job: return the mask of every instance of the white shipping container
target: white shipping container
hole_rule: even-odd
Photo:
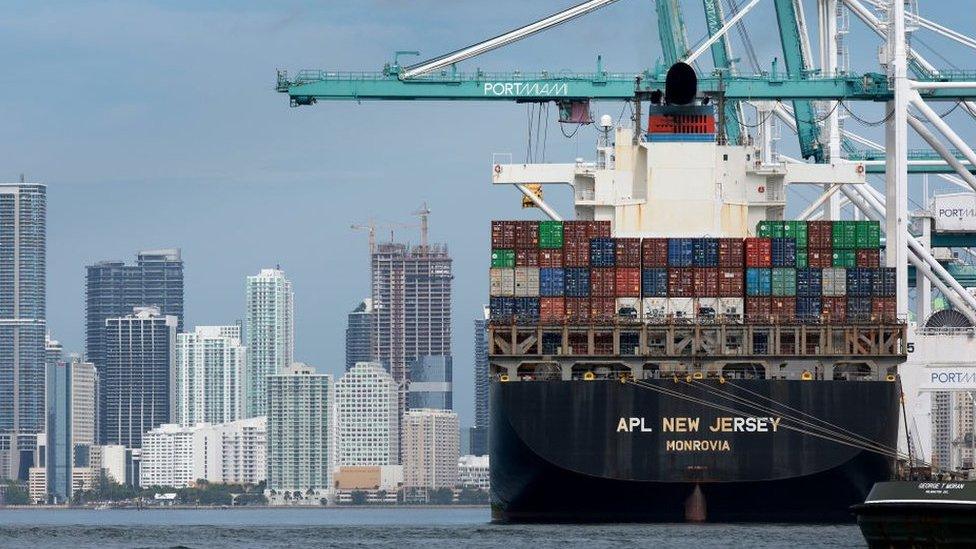
[[[646,322],[662,321],[666,319],[668,312],[668,299],[663,297],[650,297],[641,299],[642,319]]]
[[[842,297],[846,296],[846,268],[824,268],[822,271],[822,295],[830,297]]]
[[[695,310],[695,316],[705,316],[703,317],[713,316],[713,317],[719,313],[719,298],[713,297],[702,297],[697,299]]]
[[[744,313],[744,299],[736,297],[724,297],[719,299],[719,309],[716,311],[727,318],[731,317],[742,318]]]
[[[540,272],[538,267],[516,267],[514,270],[514,295],[517,297],[538,297],[540,288]]]
[[[668,298],[668,313],[676,318],[695,318],[697,313],[696,308],[695,298]]]
[[[514,269],[510,268],[491,268],[489,272],[490,284],[490,296],[495,297],[511,297],[515,295],[515,286]]]
[[[628,298],[616,298],[616,313],[622,320],[638,320],[641,318],[642,310],[641,298],[626,297]]]

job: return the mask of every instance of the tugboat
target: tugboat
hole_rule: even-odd
[[[976,546],[976,481],[936,480],[898,481],[882,482],[875,484],[864,503],[853,506],[852,511],[856,514],[859,527],[870,547],[915,547]]]

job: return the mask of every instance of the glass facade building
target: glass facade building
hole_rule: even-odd
[[[475,390],[475,411],[474,426],[469,429],[469,437],[470,453],[476,456],[483,456],[488,454],[488,428],[489,412],[488,408],[489,396],[489,371],[487,327],[489,312],[485,306],[482,318],[474,319],[474,368]]]
[[[410,365],[409,371],[410,379],[407,397],[407,409],[430,409],[453,410],[452,360],[451,356],[422,356],[415,359]]]
[[[45,418],[45,350],[46,314],[46,185],[20,183],[16,184],[0,184],[0,478],[14,478],[26,480],[37,444],[37,433],[43,431]]]
[[[373,313],[372,300],[367,298],[362,301],[357,308],[348,314],[345,345],[345,370],[349,371],[355,364],[362,362],[371,362],[373,354],[372,343],[372,329]]]

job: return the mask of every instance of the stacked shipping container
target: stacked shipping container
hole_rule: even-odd
[[[870,322],[895,319],[894,270],[881,268],[880,226],[877,222],[863,221],[763,221],[758,224],[755,238],[611,238],[609,222],[587,221],[554,222],[496,221],[492,223],[492,246],[490,275],[491,313],[493,319],[554,323],[607,322],[615,319],[652,322],[678,318],[711,318],[744,319],[748,322]]]

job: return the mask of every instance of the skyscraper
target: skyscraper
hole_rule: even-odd
[[[116,444],[131,448],[140,448],[143,433],[171,420],[171,393],[176,332],[178,322],[176,316],[163,316],[156,307],[136,307],[131,315],[106,320],[106,344],[105,365],[99,369],[99,378],[102,389],[100,396],[104,411],[100,423],[100,437],[104,444]]]
[[[0,478],[26,479],[37,444],[37,433],[44,430],[45,385],[46,277],[46,185],[22,183],[16,184],[0,184]]]
[[[474,367],[475,389],[475,416],[474,426],[469,430],[470,449],[471,455],[482,456],[488,454],[488,422],[489,416],[488,409],[489,369],[487,331],[487,324],[489,316],[488,307],[483,307],[483,317],[474,320]]]
[[[293,358],[294,342],[294,310],[292,285],[281,269],[262,269],[258,275],[246,277],[246,328],[247,366],[245,372],[245,395],[246,417],[265,415],[267,390],[266,378],[290,367]]]
[[[75,487],[85,485],[84,479],[91,479],[91,449],[94,444],[95,370],[91,363],[59,360],[48,363],[46,376],[47,392],[46,400],[47,414],[45,473],[48,497],[52,502],[61,503],[71,500]]]
[[[372,295],[375,319],[373,341],[375,358],[389,370],[400,389],[400,409],[405,407],[409,364],[419,356],[451,356],[451,305],[452,263],[446,245],[427,244],[424,237],[420,246],[411,247],[398,243],[378,244],[371,255]]]
[[[197,326],[194,332],[178,334],[176,346],[175,397],[174,423],[190,426],[200,423],[221,423],[235,421],[244,417],[244,375],[246,353],[241,341],[240,325],[224,326]]]
[[[120,261],[102,261],[86,267],[86,359],[100,368],[104,363],[106,319],[123,317],[133,312],[133,307],[155,307],[164,315],[177,317],[179,331],[183,331],[184,299],[183,265],[180,248],[172,249],[145,250],[138,253],[135,265],[127,265]]]
[[[331,376],[317,373],[305,364],[297,363],[281,372],[267,377],[267,422],[268,426],[267,479],[268,492],[273,502],[281,501],[275,498],[289,492],[287,500],[297,497],[316,500],[329,494],[332,486],[332,454],[334,449],[332,437],[332,425],[333,385]]]
[[[101,371],[106,367],[107,336],[107,320],[111,318],[121,318],[131,314],[136,307],[155,307],[161,314],[177,318],[177,331],[182,331],[184,308],[184,286],[183,265],[180,248],[139,251],[134,265],[128,265],[121,261],[102,261],[86,267],[86,347],[85,358]],[[99,418],[106,417],[105,401],[106,387],[99,385]],[[104,384],[108,379],[102,375],[99,382]],[[105,433],[104,428],[99,427],[99,437]],[[105,444],[105,440],[100,438],[100,443]]]
[[[336,425],[337,466],[356,466],[389,465],[399,463],[397,387],[390,374],[378,363],[358,362],[337,381],[335,391],[337,416]]]
[[[404,485],[409,488],[437,489],[455,487],[458,481],[459,437],[459,426],[457,413],[446,410],[417,409],[405,412],[403,420],[404,435],[403,444]]]
[[[409,380],[407,398],[407,409],[419,408],[442,409],[449,410],[453,409],[453,365],[451,356],[421,356],[414,359],[409,366]]]
[[[345,371],[350,370],[356,363],[373,361],[372,331],[373,309],[371,299],[366,298],[347,316],[345,358]]]

